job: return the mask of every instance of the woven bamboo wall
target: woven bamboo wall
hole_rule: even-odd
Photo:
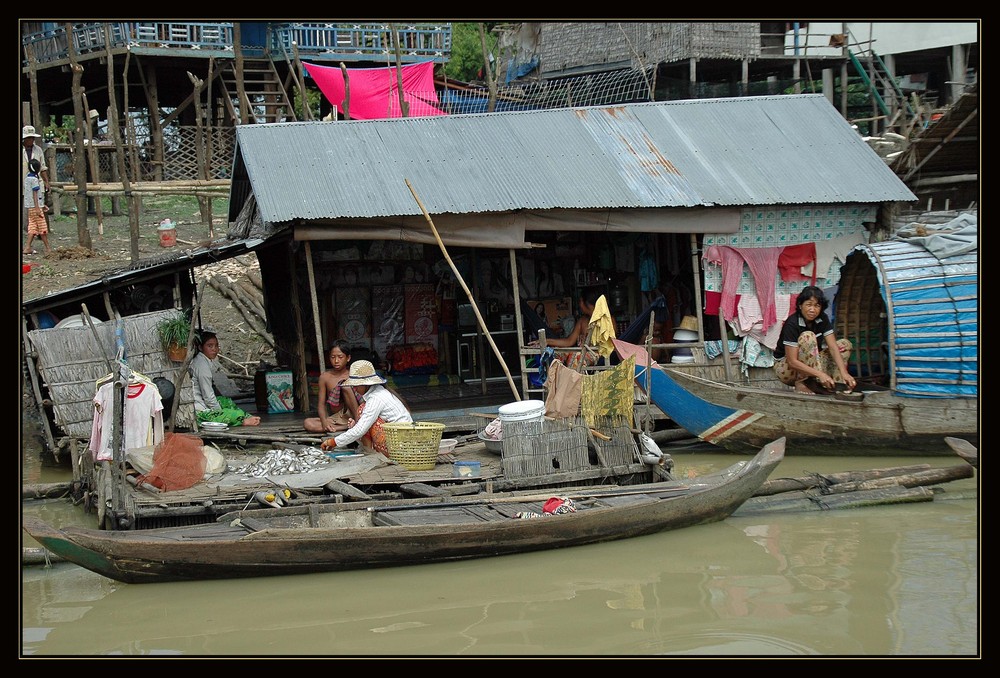
[[[888,336],[887,314],[875,268],[865,256],[856,255],[849,257],[841,272],[841,278],[836,300],[835,327],[835,337],[849,339],[854,346],[849,361],[849,367],[855,375],[868,381],[885,385],[889,373],[888,358],[882,347]]]
[[[175,151],[167,152],[164,161],[164,180],[185,180],[202,178],[198,168],[197,139],[197,127],[178,127],[176,133],[177,145]],[[227,179],[231,177],[235,142],[235,129],[231,127],[227,128],[213,127],[211,131],[211,156],[209,162],[209,179]]]
[[[107,358],[114,359],[116,346],[114,322],[95,324],[97,338],[88,326],[56,328],[29,331],[28,338],[37,356],[38,370],[53,406],[54,423],[69,437],[90,440],[93,421],[93,398],[96,392],[96,381],[109,374]],[[152,379],[162,376],[174,381],[179,365],[168,359],[160,343],[155,326],[162,318],[178,312],[173,309],[129,316],[122,319],[124,330],[125,358],[130,368]],[[181,390],[176,425],[193,427],[193,394],[190,379],[186,379]]]
[[[509,421],[503,423],[503,450],[501,464],[504,476],[508,478],[520,478],[546,476],[561,473],[601,469],[603,465],[609,467],[636,463],[638,450],[628,422],[622,417],[604,418],[592,423],[600,432],[611,437],[611,441],[597,440],[604,465],[599,457],[592,461],[588,443],[588,427],[581,416],[562,419],[548,419],[536,422]]]

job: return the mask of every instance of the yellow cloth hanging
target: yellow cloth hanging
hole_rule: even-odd
[[[610,356],[614,349],[613,339],[616,338],[614,321],[611,315],[605,296],[601,295],[596,302],[589,324],[590,340],[589,344],[597,347],[601,356],[606,359]]]
[[[584,376],[580,410],[586,422],[592,427],[598,424],[599,418],[622,418],[631,423],[634,407],[635,357],[630,357],[612,368]]]

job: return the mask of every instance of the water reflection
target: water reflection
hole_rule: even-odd
[[[228,581],[122,585],[65,563],[22,571],[22,642],[24,655],[347,656],[795,656],[974,655],[978,653],[978,502],[969,499],[817,513],[773,514],[729,518],[724,522],[613,543],[480,560],[379,570]],[[797,460],[784,462],[776,476],[800,476],[804,468],[823,472],[921,463],[927,460]],[[727,466],[734,457],[697,454],[677,459],[679,470]],[[55,520],[73,520],[78,509],[41,501],[25,509],[43,511]]]

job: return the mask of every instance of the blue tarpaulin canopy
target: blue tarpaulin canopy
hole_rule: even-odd
[[[921,397],[978,397],[978,242],[976,216],[962,215],[961,222],[899,232],[892,240],[857,246],[853,252],[864,252],[875,268],[887,316],[889,335],[888,347],[892,374],[892,387],[899,395]]]

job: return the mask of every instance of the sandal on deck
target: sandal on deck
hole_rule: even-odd
[[[820,395],[832,395],[834,391],[825,387],[815,377],[810,377],[803,382],[813,393]]]

